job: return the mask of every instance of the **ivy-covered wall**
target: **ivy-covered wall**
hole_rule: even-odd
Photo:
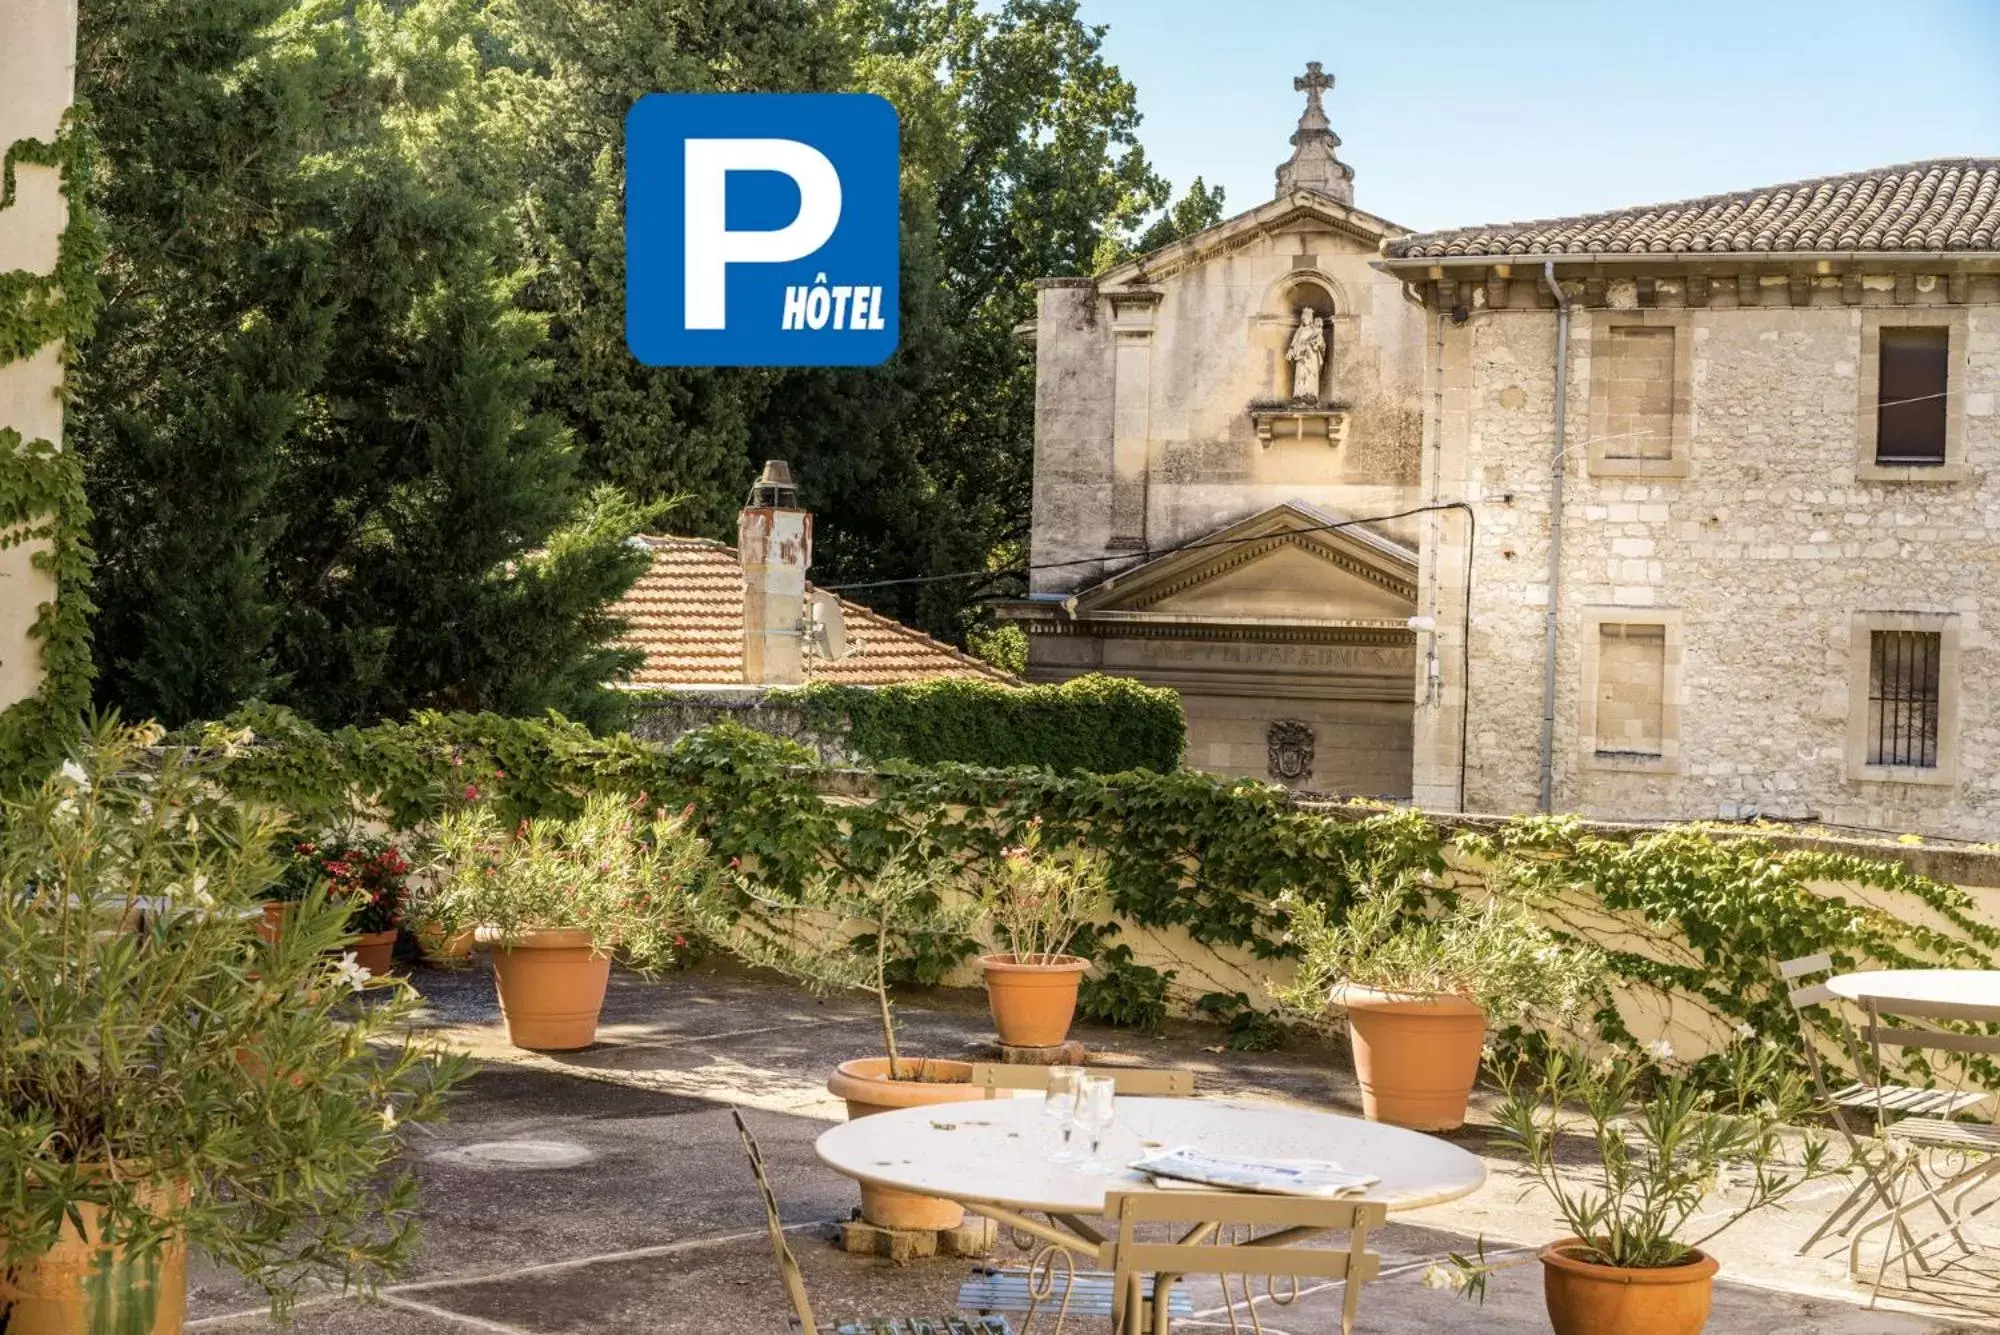
[[[77,735],[79,719],[90,699],[91,669],[88,617],[93,610],[86,591],[91,559],[87,538],[89,521],[81,460],[47,436],[29,436],[0,420],[0,551],[31,546],[27,565],[51,579],[55,593],[37,604],[28,632],[39,652],[40,681],[36,690],[0,711],[0,784],[12,784],[45,772]],[[67,208],[53,266],[46,274],[19,269],[0,273],[0,372],[35,358],[53,345],[63,367],[93,327],[100,300],[96,274],[103,246],[86,199],[94,146],[80,107],[69,110],[53,139],[21,138],[5,144],[0,157],[0,229],[19,198],[19,170],[26,165],[56,170]],[[5,596],[22,597],[19,587]],[[60,382],[49,390],[60,397]]]
[[[1787,1039],[1797,1031],[1773,967],[1780,960],[1826,950],[1843,966],[1987,965],[2000,951],[2000,890],[1975,892],[1922,874],[1925,850],[1797,840],[1767,832],[1679,827],[1654,831],[1592,827],[1570,818],[1441,823],[1414,811],[1361,806],[1302,809],[1275,787],[1184,772],[1099,774],[890,765],[859,789],[829,794],[839,779],[796,744],[728,724],[687,735],[667,748],[566,724],[458,714],[324,734],[279,711],[258,710],[182,738],[228,749],[233,786],[319,820],[364,805],[397,825],[414,825],[454,796],[495,800],[507,816],[574,810],[585,793],[608,786],[694,806],[716,851],[780,894],[830,870],[867,871],[901,832],[920,827],[940,850],[974,858],[995,855],[1038,818],[1046,840],[1080,839],[1108,853],[1116,917],[1078,943],[1100,963],[1084,997],[1090,1014],[1121,1023],[1152,1025],[1173,1008],[1205,1011],[1250,1041],[1269,1034],[1258,980],[1288,967],[1276,896],[1290,889],[1339,906],[1354,894],[1351,866],[1426,867],[1450,890],[1515,878],[1558,903],[1558,923],[1610,951],[1615,1001],[1595,1017],[1602,1035],[1701,1044],[1741,1024]],[[914,982],[958,978],[976,942],[906,943],[903,974]],[[1995,854],[1956,854],[1967,875],[2000,865]]]
[[[1136,768],[1167,772],[1178,767],[1185,744],[1185,720],[1178,694],[1118,677],[1088,674],[1057,685],[1005,686],[994,682],[951,678],[867,688],[824,684],[751,693],[650,693],[639,700],[637,733],[663,742],[725,718],[803,743],[831,764],[958,763],[997,768],[1022,766],[1109,774]]]

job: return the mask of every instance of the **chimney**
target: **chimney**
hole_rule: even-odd
[[[803,681],[803,635],[805,575],[811,559],[811,514],[798,506],[797,490],[786,461],[769,460],[752,488],[738,522],[738,552],[745,582],[743,680],[750,685],[794,685]]]

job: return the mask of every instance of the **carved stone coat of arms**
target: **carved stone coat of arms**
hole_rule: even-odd
[[[1272,777],[1288,784],[1296,784],[1311,776],[1314,756],[1315,735],[1311,727],[1302,722],[1287,720],[1271,723],[1267,735],[1269,772]]]

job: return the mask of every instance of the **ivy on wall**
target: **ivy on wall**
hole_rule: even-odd
[[[1796,1022],[1775,975],[1776,961],[1826,951],[1842,966],[1982,965],[2000,954],[2000,931],[1973,916],[1967,892],[1917,874],[1897,860],[1780,846],[1758,837],[1685,826],[1626,837],[1594,831],[1573,819],[1520,818],[1487,833],[1451,832],[1409,809],[1300,810],[1272,786],[1187,772],[1055,775],[1047,770],[996,771],[961,765],[891,767],[878,776],[872,802],[829,802],[821,791],[830,777],[805,747],[728,723],[687,735],[666,749],[563,722],[425,713],[406,723],[324,733],[279,710],[255,709],[180,738],[229,750],[231,786],[316,819],[362,805],[407,826],[474,790],[512,815],[574,812],[585,794],[604,787],[648,794],[659,803],[692,804],[713,847],[768,891],[782,894],[830,871],[866,872],[913,830],[941,854],[983,859],[1018,841],[1025,822],[1039,818],[1045,843],[1080,839],[1108,854],[1114,909],[1121,922],[1184,930],[1194,940],[1276,959],[1287,952],[1277,896],[1288,889],[1336,906],[1352,899],[1351,867],[1428,869],[1450,882],[1472,865],[1574,909],[1576,931],[1603,942],[1582,917],[1613,913],[1652,949],[1611,949],[1615,982],[1659,989],[1724,1021],[1793,1042]],[[1075,945],[1101,965],[1084,994],[1085,1013],[1121,1023],[1155,1027],[1166,1013],[1172,976],[1137,963],[1115,924],[1087,932]],[[1276,1037],[1241,997],[1217,995],[1206,1006],[1251,1044]],[[967,951],[967,942],[932,942],[903,961],[903,977],[930,980]],[[1865,888],[1888,908],[1823,891],[1830,882]],[[1609,1006],[1597,1018],[1604,1038],[1631,1038]]]
[[[55,762],[76,734],[90,696],[91,668],[88,616],[94,610],[85,592],[92,556],[87,539],[89,519],[81,460],[45,439],[26,440],[20,431],[0,426],[0,550],[40,541],[30,563],[54,579],[56,595],[39,606],[28,634],[40,643],[42,678],[37,692],[0,712],[0,782],[13,783],[34,778]],[[16,203],[18,164],[57,168],[68,207],[53,269],[44,275],[20,269],[0,274],[0,367],[33,357],[54,343],[65,366],[93,326],[100,301],[96,275],[104,244],[87,202],[94,143],[79,106],[67,112],[53,142],[26,138],[9,144],[0,160],[0,215]]]

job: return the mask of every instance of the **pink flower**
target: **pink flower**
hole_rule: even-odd
[[[474,784],[467,784],[463,791],[463,799],[469,802],[478,800],[479,796],[479,790]]]

